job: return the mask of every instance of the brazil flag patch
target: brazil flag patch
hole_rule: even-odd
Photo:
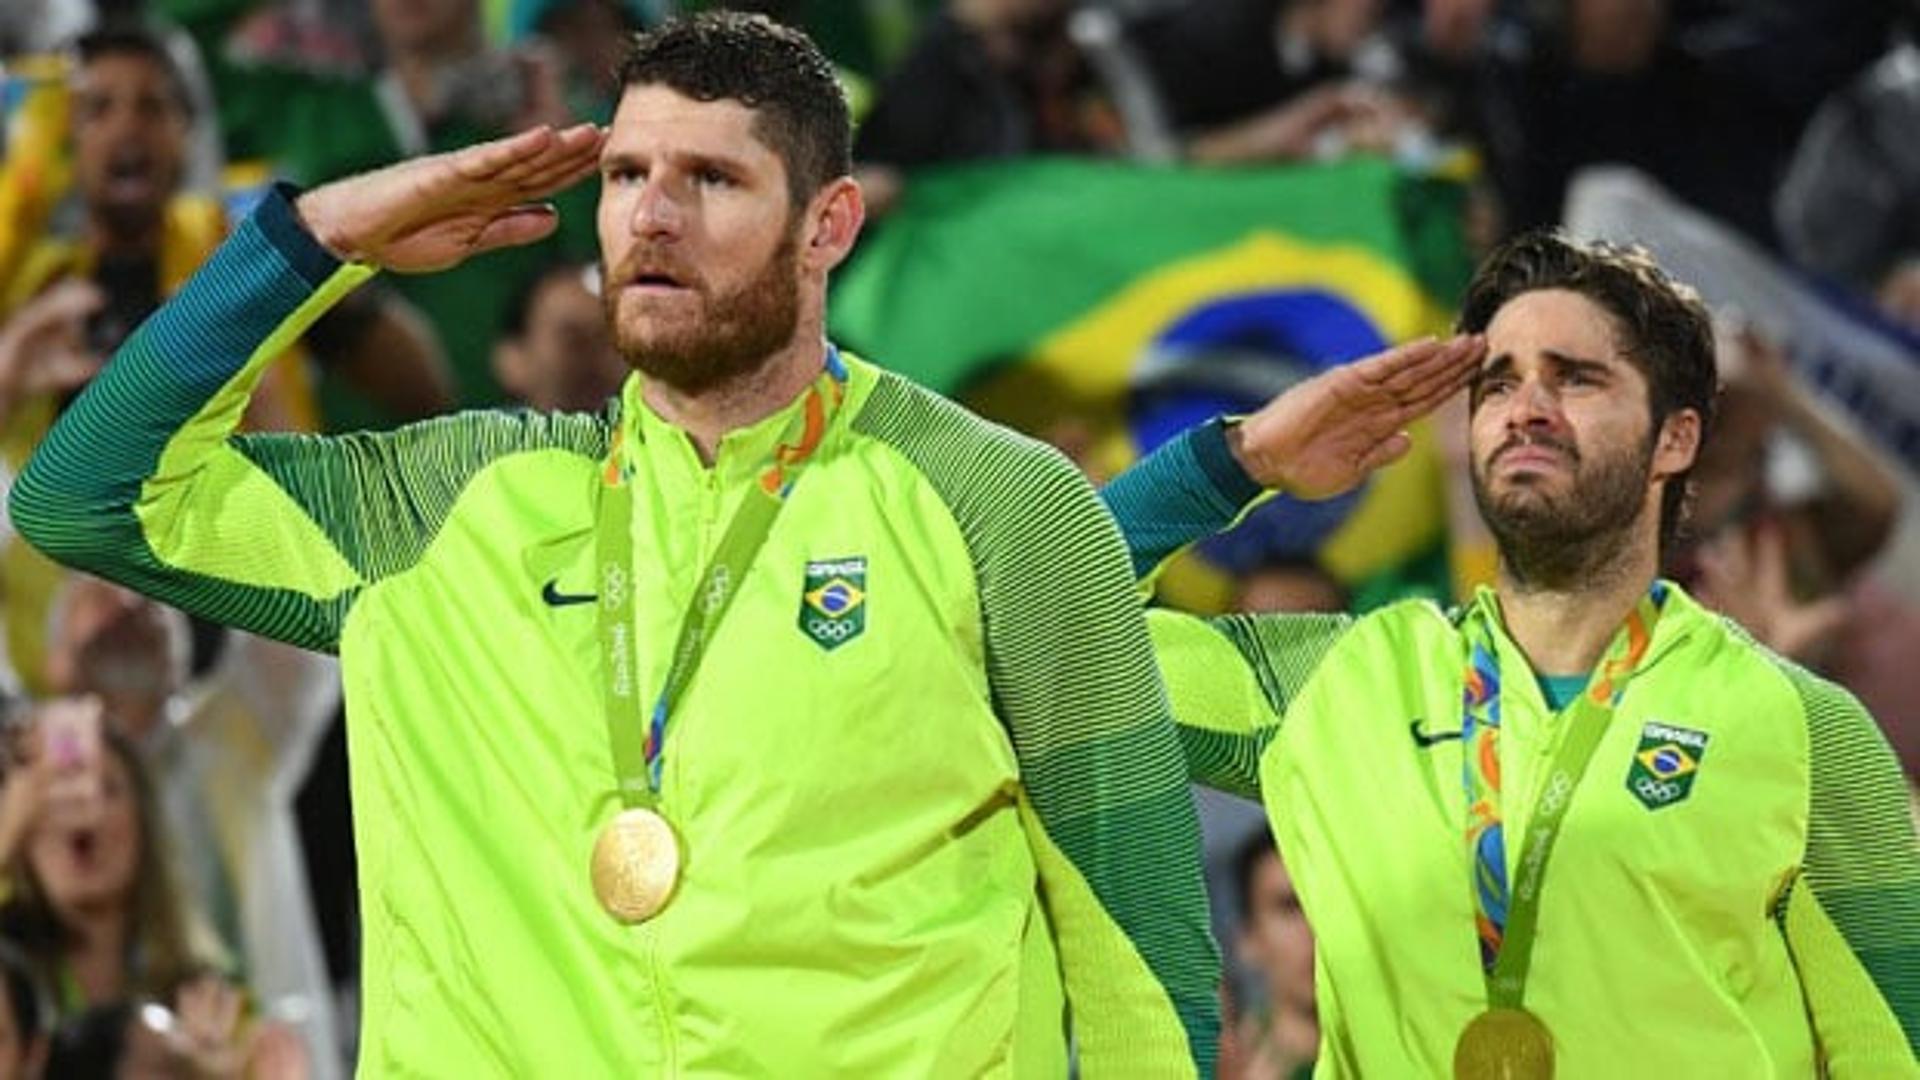
[[[1706,751],[1709,737],[1706,733],[1650,721],[1644,726],[1640,742],[1632,761],[1626,783],[1628,790],[1648,808],[1655,810],[1683,801],[1688,797]]]
[[[863,555],[829,560],[809,561],[806,566],[798,624],[801,630],[823,649],[832,650],[860,636],[865,629],[867,570],[867,560]]]

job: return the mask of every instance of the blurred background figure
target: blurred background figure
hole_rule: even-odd
[[[563,85],[566,107],[571,116],[604,124],[610,122],[619,91],[617,71],[626,39],[635,32],[653,24],[659,17],[647,0],[514,0],[511,9],[510,39],[519,45],[538,40],[555,49],[553,58]]]
[[[510,306],[494,354],[495,372],[508,397],[539,411],[597,411],[616,394],[629,369],[610,338],[599,290],[598,265],[563,262],[554,264],[528,280]]]
[[[83,699],[61,699],[44,707],[17,743],[20,750],[8,771],[0,800],[0,852],[7,869],[7,896],[0,908],[0,933],[23,950],[65,1017],[93,1005],[139,996],[165,1000],[197,976],[223,969],[225,955],[173,879],[166,835],[150,777],[128,739],[100,727],[98,705]],[[63,749],[63,738],[91,726],[92,734]]]
[[[539,39],[508,49],[487,39],[480,0],[372,0],[369,6],[379,62],[360,69],[319,69],[270,55],[248,55],[237,35],[247,17],[266,8],[261,0],[157,0],[155,9],[188,29],[205,57],[219,106],[220,127],[229,159],[308,186],[417,155],[479,141],[539,123],[566,124],[574,118],[558,53]],[[561,231],[547,242],[472,262],[446,275],[392,277],[385,285],[421,313],[451,374],[449,398],[429,366],[388,362],[329,369],[319,391],[326,427],[335,430],[389,425],[448,407],[498,404],[503,396],[491,372],[491,349],[506,302],[525,276],[561,253],[591,259],[594,249],[593,211],[598,185],[588,183],[561,196]],[[370,353],[394,341],[353,341]]]
[[[1920,147],[1910,135],[1920,126],[1920,49],[1905,41],[1827,100],[1808,126],[1777,195],[1775,207],[1781,236],[1787,252],[1805,267],[1872,295],[1889,317],[1920,333]]]
[[[136,748],[155,785],[167,833],[177,841],[172,872],[220,940],[231,943],[261,1008],[296,1030],[313,1046],[331,1047],[337,1037],[333,1003],[293,808],[294,797],[337,705],[337,672],[332,661],[244,634],[230,634],[212,671],[190,682],[187,617],[124,588],[80,574],[63,587],[55,603],[46,681],[58,691],[99,702],[107,729]],[[313,1069],[321,1077],[336,1075],[329,1058]]]
[[[1270,834],[1263,827],[1250,834],[1236,854],[1235,867],[1242,921],[1231,948],[1245,978],[1233,985],[1247,987],[1235,1000],[1222,1041],[1220,1080],[1304,1080],[1312,1075],[1320,1037],[1316,1010],[1313,937],[1292,883]]]
[[[1239,577],[1234,610],[1249,612],[1312,612],[1341,613],[1350,610],[1350,598],[1344,586],[1317,561],[1308,556],[1271,560]]]

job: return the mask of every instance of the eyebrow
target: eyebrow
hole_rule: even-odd
[[[1540,352],[1555,369],[1562,371],[1571,371],[1589,374],[1610,374],[1616,365],[1612,362],[1587,358],[1556,350],[1548,349]],[[1474,376],[1476,380],[1510,372],[1515,364],[1511,353],[1501,353],[1491,358]]]
[[[714,153],[685,152],[659,155],[674,163],[690,169],[696,169],[710,167],[738,175],[746,175],[749,169],[748,163],[742,159]],[[655,156],[641,154],[631,151],[619,151],[609,150],[603,154],[599,164],[602,169],[619,166],[637,167],[655,160]]]

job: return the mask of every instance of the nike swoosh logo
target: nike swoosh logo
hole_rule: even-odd
[[[1431,734],[1423,733],[1420,728],[1420,721],[1416,719],[1409,724],[1409,731],[1416,745],[1422,748],[1427,748],[1442,742],[1452,740],[1461,740],[1462,732],[1457,729]]]
[[[558,589],[557,578],[546,582],[541,594],[542,598],[548,605],[557,607],[594,602],[598,598],[593,594],[571,594],[561,593]]]

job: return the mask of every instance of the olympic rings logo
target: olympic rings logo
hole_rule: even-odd
[[[1666,804],[1678,799],[1682,793],[1681,786],[1674,783],[1655,780],[1649,777],[1637,777],[1634,782],[1634,790],[1643,799],[1653,803]]]
[[[710,615],[724,605],[731,590],[730,574],[726,566],[714,566],[703,600],[703,606],[706,613]]]
[[[844,641],[860,631],[860,627],[856,623],[845,621],[833,621],[817,619],[809,619],[806,624],[808,632],[815,637],[840,642]]]
[[[610,563],[605,566],[603,575],[602,596],[603,603],[610,608],[616,608],[624,603],[627,581],[625,571],[616,564]]]

